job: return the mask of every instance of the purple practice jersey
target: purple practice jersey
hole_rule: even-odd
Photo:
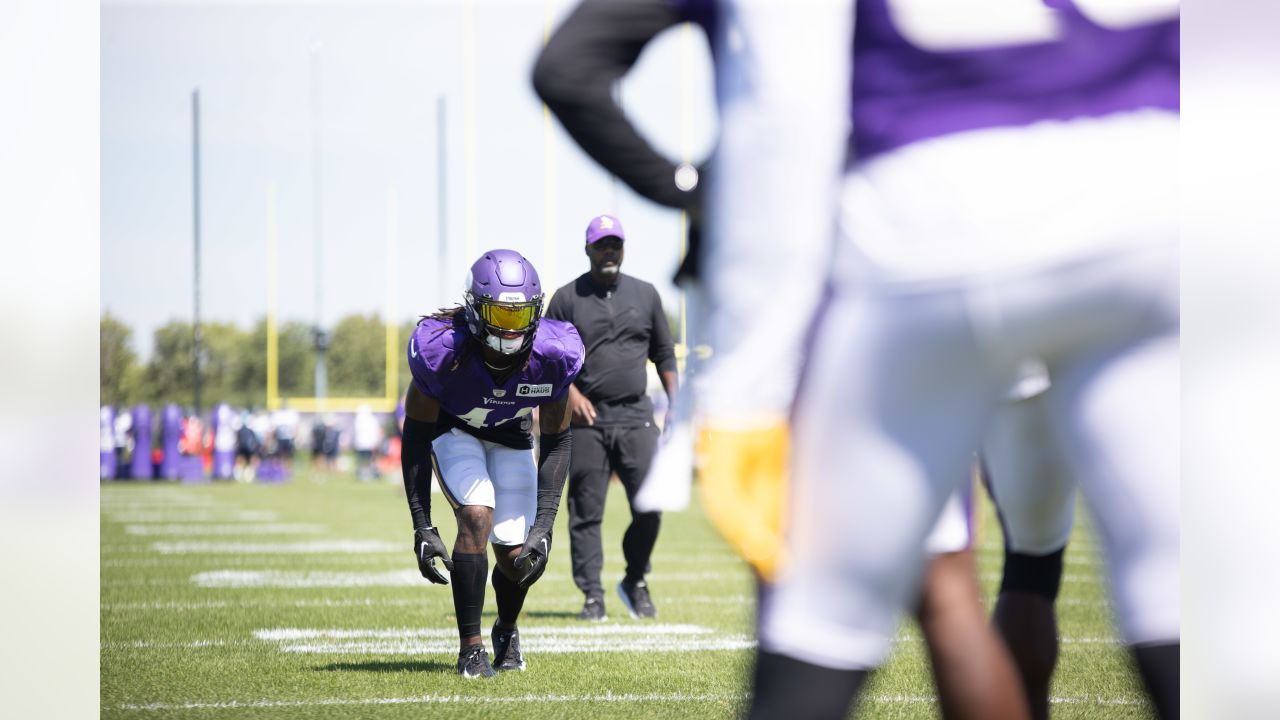
[[[561,400],[580,371],[586,354],[577,330],[571,324],[546,318],[539,321],[529,358],[524,367],[514,372],[501,384],[496,383],[484,363],[482,349],[471,341],[464,327],[451,325],[450,321],[429,317],[422,320],[414,330],[408,345],[408,359],[414,383],[422,393],[437,400],[442,408],[437,427],[441,430],[457,428],[483,439],[519,449],[532,448],[532,408]]]
[[[858,0],[856,7],[853,49],[851,112],[853,134],[850,160],[861,160],[920,140],[968,130],[1027,125],[1038,121],[1090,117],[1143,108],[1179,108],[1179,27],[1177,2],[1138,15],[1125,0],[1029,0],[1001,4],[899,0]],[[1148,8],[1162,3],[1143,3]]]

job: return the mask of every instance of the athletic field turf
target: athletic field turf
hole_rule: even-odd
[[[101,700],[103,717],[262,718],[632,718],[721,718],[737,716],[745,705],[752,641],[753,587],[748,573],[696,509],[665,516],[649,582],[659,611],[657,620],[630,620],[612,588],[622,574],[620,540],[628,512],[620,486],[612,486],[604,529],[608,622],[588,625],[573,619],[582,601],[570,578],[564,508],[559,515],[550,568],[529,595],[520,624],[528,671],[466,681],[455,674],[456,642],[450,588],[431,585],[419,576],[411,554],[412,534],[401,487],[384,482],[358,484],[348,475],[314,476],[302,469],[289,484],[277,486],[230,484],[187,486],[165,483],[107,483],[102,486],[101,575]],[[1146,718],[1152,715],[1111,629],[1095,543],[1079,530],[1068,553],[1060,609],[1062,653],[1053,691],[1056,718]],[[903,622],[892,659],[869,684],[863,707],[865,718],[936,718],[926,656],[915,625]],[[989,506],[982,507],[979,558],[989,603],[996,584],[1001,553],[999,532]],[[447,503],[436,493],[433,513],[449,546],[455,533]],[[487,645],[495,606],[489,589],[484,624]]]

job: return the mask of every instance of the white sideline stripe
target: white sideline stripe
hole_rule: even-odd
[[[253,510],[219,509],[190,509],[126,512],[112,512],[107,518],[114,522],[155,523],[200,522],[273,521],[278,520],[278,515],[275,511]]]
[[[321,553],[369,553],[408,552],[406,544],[375,540],[342,539],[316,541],[275,543],[216,542],[157,542],[152,544],[152,549],[162,554],[296,554]]]
[[[181,535],[185,536],[204,535],[239,535],[276,534],[319,534],[327,529],[325,525],[298,523],[242,523],[240,524],[212,524],[204,525],[174,524],[152,525],[138,524],[125,526],[126,533],[132,535]]]
[[[455,628],[316,629],[300,628],[276,628],[255,630],[253,636],[261,640],[278,641],[322,639],[377,639],[442,638],[456,640],[457,632]],[[520,629],[521,638],[537,638],[543,636],[576,636],[581,637],[604,636],[621,636],[701,635],[714,634],[715,630],[701,626],[686,624],[645,624],[641,625],[598,625],[583,627],[533,627]],[[453,646],[456,651],[457,645],[455,641]]]
[[[219,570],[199,573],[191,577],[191,582],[202,587],[217,588],[238,588],[261,587],[290,588],[351,587],[381,587],[420,586],[425,582],[417,570],[409,570],[378,572],[317,572],[264,570],[260,571]],[[651,578],[666,582],[699,581],[719,579],[739,579],[739,574],[699,573],[673,573],[661,575],[654,573]],[[557,580],[568,579],[566,575],[549,574],[543,577]]]
[[[335,698],[304,700],[231,700],[212,702],[125,704],[103,708],[108,710],[158,711],[292,707],[432,704],[541,703],[682,702],[716,702],[749,700],[750,695],[746,693],[699,694],[681,693],[610,693],[577,695],[559,694],[508,696],[432,696],[365,698]],[[1109,698],[1097,696],[1077,697],[1050,697],[1049,702],[1053,704],[1078,704],[1108,706],[1145,706],[1148,702],[1142,698]],[[882,695],[867,695],[863,700],[883,704],[909,704],[936,703],[936,696]]]
[[[204,709],[221,709],[362,705],[506,703],[566,703],[589,702],[601,703],[622,702],[717,702],[747,699],[746,694],[632,693],[617,694],[610,692],[602,694],[570,695],[555,694],[496,697],[492,696],[423,696],[391,698],[339,698],[308,700],[233,700],[217,702],[197,702],[178,704],[157,703],[153,704],[130,704],[114,706],[113,710],[151,710],[162,711]]]
[[[386,572],[347,573],[341,572],[256,571],[219,570],[199,573],[191,577],[191,582],[201,587],[214,588],[236,588],[259,587],[294,588],[346,587],[407,586],[421,586],[425,581],[417,570],[406,570]]]

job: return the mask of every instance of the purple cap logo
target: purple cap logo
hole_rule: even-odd
[[[620,240],[626,241],[622,225],[615,217],[608,215],[602,215],[592,219],[586,231],[586,244],[592,244],[605,237],[616,237]]]

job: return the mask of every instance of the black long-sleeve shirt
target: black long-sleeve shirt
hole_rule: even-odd
[[[675,0],[583,0],[554,32],[536,62],[532,79],[535,90],[569,133],[594,160],[641,195],[661,205],[689,212],[689,252],[676,277],[697,277],[700,243],[701,188],[706,184],[707,164],[698,168],[700,178],[695,186],[681,188],[676,182],[677,163],[661,154],[642,136],[611,95],[612,85],[629,71],[648,42],[663,31],[689,20],[707,29],[714,21],[708,3],[694,3]]]
[[[653,421],[653,403],[646,394],[647,382],[646,359],[654,362],[659,372],[677,370],[672,339],[659,294],[652,284],[621,273],[612,289],[597,285],[587,272],[554,293],[545,317],[571,322],[576,327],[586,348],[586,357],[581,371],[573,384],[594,404],[597,414],[595,425],[633,425]]]

